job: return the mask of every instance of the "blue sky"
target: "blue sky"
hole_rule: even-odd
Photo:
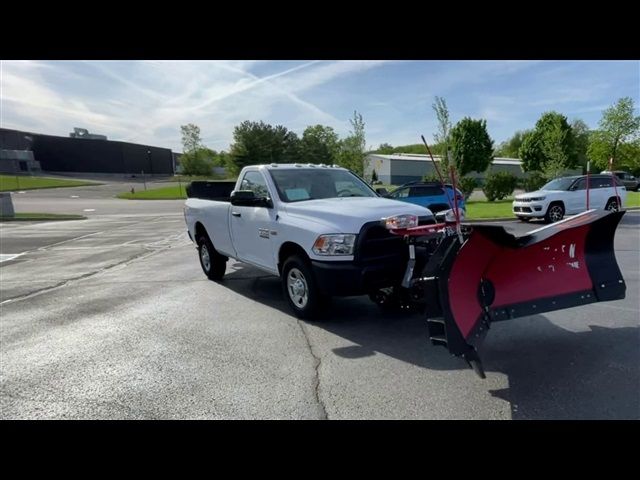
[[[431,140],[437,128],[432,104],[436,95],[446,98],[453,124],[465,116],[486,119],[490,135],[497,144],[511,136],[515,131],[532,127],[543,112],[553,110],[561,112],[570,119],[579,118],[595,129],[603,110],[623,96],[632,96],[637,108],[640,103],[640,62],[636,61],[0,61],[0,127],[66,136],[75,127],[86,127],[92,132],[106,134],[111,139],[156,145],[181,151],[179,125],[193,123],[200,126],[204,143],[215,150],[228,149],[234,126],[246,119],[284,125],[300,135],[307,125],[331,125],[341,136],[349,133],[349,121],[355,109],[364,116],[368,148],[385,142],[395,145],[419,143],[421,133]]]

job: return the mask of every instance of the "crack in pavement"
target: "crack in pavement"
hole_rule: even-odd
[[[326,407],[320,396],[320,378],[319,371],[321,364],[321,358],[315,354],[306,330],[302,322],[298,319],[295,319],[304,337],[310,353],[314,360],[314,394],[317,405],[318,404],[320,411],[320,420],[327,420],[329,419]]]

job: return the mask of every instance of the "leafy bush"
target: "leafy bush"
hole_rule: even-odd
[[[476,179],[471,177],[461,177],[457,186],[463,193],[466,201],[471,195],[476,187],[477,183]]]
[[[528,192],[539,190],[542,186],[546,184],[548,180],[542,173],[534,171],[530,173],[528,177],[523,180],[522,185],[525,191]]]
[[[509,172],[498,172],[496,173],[490,173],[486,178],[485,184],[483,188],[483,191],[488,201],[492,202],[496,200],[500,200],[512,194],[517,185],[517,178]]]
[[[436,173],[431,173],[423,176],[422,181],[425,182],[438,182],[439,184],[440,180]]]
[[[203,149],[199,149],[183,154],[180,158],[180,163],[182,167],[182,174],[189,176],[195,176],[199,175],[206,176],[210,175],[212,170],[212,163],[207,154]]]

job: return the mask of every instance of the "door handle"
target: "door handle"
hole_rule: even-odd
[[[233,212],[232,210],[231,214],[236,217],[241,217],[241,213],[239,212]]]

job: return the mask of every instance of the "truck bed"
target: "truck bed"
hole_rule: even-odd
[[[235,187],[236,181],[193,181],[186,187],[187,197],[192,198],[230,202],[230,197],[231,193]]]

